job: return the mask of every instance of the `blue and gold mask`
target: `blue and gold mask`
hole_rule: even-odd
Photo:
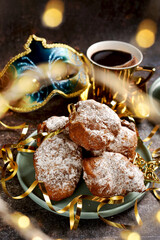
[[[31,35],[24,47],[25,51],[12,58],[5,67],[0,74],[0,91],[1,95],[7,96],[9,104],[9,108],[15,111],[22,112],[28,112],[39,108],[44,105],[56,94],[69,98],[78,96],[86,90],[89,85],[88,62],[85,56],[69,46],[64,44],[57,43],[47,44],[45,39],[34,36],[36,35]]]

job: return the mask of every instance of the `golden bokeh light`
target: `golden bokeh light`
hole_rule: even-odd
[[[141,237],[139,233],[130,231],[128,230],[124,230],[126,231],[121,231],[121,233],[120,234],[122,239],[125,240],[141,240]]]
[[[32,76],[27,75],[22,77],[21,77],[18,82],[18,84],[16,84],[17,92],[23,93],[22,94],[22,95],[27,94],[29,94],[35,92],[39,90],[40,84],[37,79],[33,78],[32,77]]]
[[[160,223],[160,209],[156,214],[156,218],[159,223]]]
[[[21,228],[25,228],[29,227],[30,223],[30,219],[26,216],[20,216],[18,220],[18,226]]]
[[[46,26],[52,28],[59,26],[62,22],[63,18],[64,6],[64,4],[62,0],[50,0],[47,4],[44,12],[42,17],[42,21],[45,27]]]
[[[140,47],[144,48],[148,48],[152,46],[154,44],[155,40],[155,35],[151,30],[147,29],[143,29],[139,31],[136,36],[136,41]]]
[[[142,21],[139,26],[138,29],[136,36],[136,41],[139,46],[143,48],[148,48],[152,46],[154,44],[157,30],[157,25],[153,20],[149,19],[146,19]]]
[[[150,109],[146,102],[138,102],[135,106],[134,110],[137,117],[142,118],[144,118],[148,117],[150,113]]]
[[[1,94],[0,96],[0,119],[3,117],[8,110],[9,109],[8,105],[8,101],[4,99],[4,98]]]
[[[37,236],[36,236],[31,239],[33,240],[43,240],[41,237]]]
[[[141,240],[141,236],[136,232],[133,232],[129,233],[129,234],[127,238],[127,240]]]
[[[45,24],[47,26],[52,28],[53,27],[57,27],[62,21],[62,13],[57,9],[51,9],[53,8],[46,10],[43,16],[43,21]]]

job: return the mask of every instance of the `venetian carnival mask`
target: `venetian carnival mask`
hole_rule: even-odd
[[[59,43],[47,44],[45,39],[39,38],[34,35],[31,35],[24,47],[25,51],[12,58],[5,67],[0,74],[0,93],[7,99],[9,108],[15,111],[22,112],[28,112],[39,108],[47,103],[54,95],[58,94],[68,98],[75,97],[79,95],[87,89],[89,84],[88,68],[87,66],[88,62],[85,56],[69,46],[64,44]]]

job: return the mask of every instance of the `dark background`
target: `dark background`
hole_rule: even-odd
[[[103,40],[119,40],[129,42],[136,46],[135,37],[139,24],[143,19],[148,18],[154,20],[157,24],[157,31],[155,44],[147,49],[141,49],[144,56],[143,65],[153,66],[158,69],[150,81],[148,86],[159,76],[160,56],[160,31],[159,27],[160,19],[160,0],[116,0],[112,1],[106,0],[65,0],[64,20],[59,27],[52,29],[43,26],[41,20],[47,1],[45,0],[0,0],[0,68],[2,69],[9,60],[11,58],[24,50],[23,46],[31,33],[46,39],[48,43],[58,42],[67,44],[85,53],[87,49],[92,43]],[[81,220],[78,230],[70,232],[68,219],[47,211],[38,206],[29,198],[17,201],[9,198],[1,191],[1,196],[9,205],[13,210],[20,211],[30,217],[45,233],[54,238],[85,239],[105,239],[107,240],[120,239],[120,230],[106,225],[98,219],[96,220]],[[14,113],[10,111],[7,113],[3,121],[9,125],[17,125],[26,122],[30,125],[29,133],[35,130],[38,123],[53,115],[62,115],[67,114],[66,106],[70,100],[64,100],[56,96],[44,107],[34,112],[28,113]],[[145,224],[142,228],[137,230],[141,233],[141,238],[147,240],[160,239],[160,234],[159,225],[155,220],[155,214],[159,207],[159,203],[149,191],[144,198],[138,205],[140,213]],[[4,130],[4,128],[0,126],[0,142],[1,146],[6,143],[17,142],[19,135],[19,131]],[[11,228],[7,226],[0,221],[0,239],[7,240],[18,240],[22,238]],[[112,218],[110,220],[127,224],[136,224],[134,218],[134,211],[132,207],[131,209]],[[154,125],[145,120],[138,125],[140,135],[143,139],[149,134]],[[22,191],[16,178],[9,186],[9,191],[16,195]],[[159,133],[154,137],[151,151],[159,146]]]
[[[139,1],[131,0],[116,0],[112,1],[106,0],[102,0],[98,1],[94,0],[73,0],[65,1],[64,21],[59,27],[53,29],[51,28],[44,27],[41,21],[41,18],[47,2],[46,0],[37,1],[39,0],[11,0],[0,0],[0,30],[1,34],[0,41],[0,48],[1,52],[0,57],[0,65],[2,69],[8,60],[19,52],[23,50],[23,46],[30,34],[36,34],[37,36],[46,38],[48,43],[57,42],[65,43],[74,47],[78,47],[81,51],[85,53],[88,46],[95,42],[103,40],[119,40],[133,43],[135,45],[134,39],[139,24],[143,19],[148,18],[152,19],[157,22],[158,30],[155,43],[151,48],[144,50],[143,48],[144,58],[144,63],[156,65],[160,51],[158,37],[159,39],[159,20],[160,4],[158,0],[143,0]],[[156,62],[150,61],[145,59],[150,59],[149,56],[152,56],[152,52],[154,52],[154,58]]]

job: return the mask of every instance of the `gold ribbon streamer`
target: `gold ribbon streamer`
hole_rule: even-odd
[[[5,179],[5,175],[7,166],[9,162],[6,164],[5,164],[2,170],[2,175],[1,182],[3,190],[10,198],[17,199],[21,199],[27,196],[33,191],[36,186],[37,186],[38,182],[36,179],[27,190],[27,191],[20,195],[15,197],[11,196],[8,191],[6,185],[6,181],[9,179]]]
[[[154,182],[153,184],[153,192],[155,196],[159,201],[160,199],[160,195],[156,192],[159,191],[160,191],[160,188],[154,188],[155,184],[154,186]]]
[[[155,157],[160,157],[160,152],[160,148],[155,149],[152,153],[152,157],[155,158],[153,157],[157,158]],[[157,154],[158,152],[159,154]]]
[[[107,224],[114,227],[122,229],[131,229],[134,227],[129,225],[124,224],[116,223],[107,219],[103,218],[100,214],[99,212],[100,210],[106,203],[102,203],[98,205],[97,210],[98,215],[101,220]],[[139,214],[138,211],[137,204],[137,200],[136,200],[134,209],[135,213],[135,217],[138,224],[140,227],[143,224]],[[116,197],[118,201],[118,196],[116,196],[112,198],[115,200],[116,200]],[[123,197],[121,196],[120,196],[121,198]],[[124,200],[124,197],[123,198]],[[114,202],[113,203],[114,205]]]
[[[10,179],[16,175],[18,167],[17,169],[16,164],[13,159],[13,155],[11,150],[8,144],[5,148],[5,145],[4,145],[1,150],[1,158],[3,158],[3,162],[5,163],[9,162],[8,167],[8,168],[11,173],[13,170],[12,176],[11,174]]]
[[[81,211],[82,209],[82,201],[81,196],[83,195],[78,195],[80,196],[76,197],[66,206],[64,208],[57,211],[54,208],[51,202],[49,195],[48,195],[46,190],[45,185],[43,182],[39,182],[39,185],[43,195],[45,201],[49,208],[53,211],[57,213],[63,213],[69,210],[70,220],[70,229],[77,229],[79,223]],[[76,203],[77,205],[76,215],[74,218],[74,207]]]
[[[79,224],[80,216],[82,208],[82,201],[81,196],[82,198],[81,194],[80,196],[74,198],[70,203],[69,211],[70,221],[70,227],[71,231],[73,229],[77,229],[77,228]],[[76,203],[77,205],[77,207],[75,217],[74,214],[74,207]]]
[[[23,124],[16,126],[10,126],[5,124],[1,121],[0,120],[0,124],[6,128],[16,130],[17,129],[21,129],[25,127],[26,125],[24,122]]]
[[[100,214],[99,212],[100,210],[106,203],[102,203],[98,205],[97,210],[98,215],[101,220],[107,224],[114,227],[122,229],[127,229],[129,230],[134,228],[137,226],[132,226],[124,224],[116,223],[107,219],[103,218]],[[143,224],[143,223],[138,212],[137,204],[137,200],[136,199],[134,208],[135,216],[136,220],[139,226],[142,226]]]
[[[101,207],[107,203],[110,204],[114,204],[123,203],[124,199],[124,197],[122,196],[117,196],[106,198],[101,198],[96,196],[84,195],[80,195],[76,197],[66,206],[62,209],[57,211],[55,210],[48,195],[46,190],[45,185],[43,182],[39,182],[40,188],[42,192],[44,199],[49,208],[53,211],[59,213],[63,213],[69,210],[70,222],[70,229],[77,229],[78,225],[79,225],[80,217],[82,209],[83,203],[82,201],[83,199],[90,200],[98,202],[101,202],[97,209],[98,216],[102,219],[102,218],[99,213],[98,213]],[[120,228],[122,228],[122,225],[120,224],[115,224],[115,223],[111,226],[115,225]],[[75,217],[74,214],[74,208],[75,204],[77,207]],[[105,220],[106,223],[109,220]],[[127,224],[125,227],[126,228]],[[111,225],[111,222],[110,223]]]
[[[3,158],[4,166],[1,170],[2,170],[2,176],[1,181],[3,190],[8,196],[14,199],[21,199],[29,195],[34,189],[38,184],[42,192],[45,201],[49,208],[53,211],[61,214],[69,210],[70,222],[70,229],[77,229],[80,219],[83,204],[83,200],[95,201],[100,203],[97,208],[97,213],[100,219],[104,222],[111,226],[123,229],[129,229],[134,227],[125,224],[115,223],[104,218],[100,214],[100,209],[106,204],[119,204],[124,202],[124,196],[116,196],[108,198],[102,198],[97,196],[85,195],[80,195],[76,197],[66,206],[64,208],[57,211],[55,210],[47,193],[44,183],[37,180],[35,180],[27,190],[27,191],[20,195],[15,197],[11,196],[8,191],[6,185],[6,181],[10,180],[16,175],[18,168],[17,164],[13,158],[12,148],[24,152],[33,152],[36,150],[31,146],[25,145],[33,141],[37,140],[39,143],[45,139],[53,136],[60,133],[63,129],[50,133],[45,133],[47,132],[40,133],[35,136],[22,140],[26,135],[28,130],[28,126],[24,123],[18,126],[14,126],[12,127],[5,124],[0,121],[0,124],[9,129],[22,129],[21,136],[17,144],[8,144],[4,145],[0,151],[0,157]],[[147,181],[159,182],[156,177],[157,177],[154,171],[160,166],[160,161],[154,160],[149,162],[145,162],[143,158],[138,155],[136,163],[141,170],[146,176]],[[137,204],[136,200],[134,209],[136,221],[140,227],[143,223],[138,212]],[[147,138],[142,141],[146,142],[149,141],[159,128],[159,125],[156,125]],[[160,200],[160,195],[156,192],[160,190],[160,188],[155,188],[153,184],[153,187],[145,190],[146,191],[153,191],[156,198]],[[9,177],[5,178],[7,167],[9,164],[13,171]],[[160,156],[157,154],[160,150],[160,147],[151,154],[155,157]],[[75,111],[75,109],[70,106],[68,111]],[[76,214],[74,208],[76,205]],[[150,173],[152,173],[152,180],[151,178]],[[148,175],[150,177],[147,179]]]
[[[25,137],[28,131],[28,125],[27,125],[24,123],[18,126],[9,126],[0,121],[0,124],[6,128],[11,129],[22,129],[22,130],[20,138],[18,142],[18,144],[8,144],[3,146],[0,152],[0,157],[3,158],[4,166],[5,167],[1,168],[2,174],[1,182],[3,190],[8,196],[14,199],[21,199],[29,195],[34,189],[37,186],[38,182],[36,179],[32,184],[27,190],[26,192],[18,196],[14,197],[10,195],[7,189],[6,185],[6,181],[11,180],[16,174],[18,170],[18,166],[16,162],[15,162],[13,158],[13,154],[11,148],[15,148],[20,149],[23,151],[24,149],[24,143],[28,142],[28,139],[26,142],[26,140],[22,142],[21,140]],[[10,164],[10,169],[11,167],[13,171],[12,173],[9,177],[5,178],[7,168]],[[34,150],[28,149],[27,149],[26,148],[27,152],[30,152]],[[18,146],[22,146],[23,148],[18,148]],[[29,143],[31,139],[32,140],[30,137]]]
[[[10,180],[16,175],[18,170],[18,166],[16,162],[12,162],[12,169],[13,169],[12,173],[9,177],[5,178],[5,177],[1,179],[1,183],[3,181],[5,181],[5,182]],[[5,169],[5,167],[4,167],[1,169],[2,173]],[[6,163],[7,165],[11,163],[9,162]]]
[[[117,223],[114,222],[106,219],[101,216],[99,212],[100,210],[106,203],[100,203],[97,208],[97,212],[100,219],[105,223],[113,227],[119,228],[122,229],[130,229],[131,227],[131,226],[123,224]]]
[[[75,217],[74,222],[73,229],[75,229],[75,231],[78,227],[80,219],[80,217],[82,209],[82,199],[80,199],[82,198],[78,199],[77,204],[77,208]],[[70,229],[72,230],[71,227]]]
[[[27,125],[25,125],[22,130],[20,138],[18,142],[22,141],[22,140],[26,135],[28,131],[29,126]]]
[[[158,191],[154,189],[153,192],[155,196],[159,201],[160,199],[160,195],[156,192]],[[160,189],[159,190],[160,192]]]
[[[135,216],[136,220],[139,226],[142,226],[143,224],[143,223],[138,212],[137,201],[136,199],[134,208]]]
[[[156,125],[152,130],[150,134],[148,135],[149,136],[144,139],[143,138],[143,142],[147,142],[152,138],[159,128],[159,125]]]
[[[71,203],[70,203],[62,209],[57,211],[55,210],[51,202],[50,198],[47,193],[45,186],[43,182],[39,182],[39,185],[43,195],[44,199],[48,206],[51,210],[58,213],[62,213],[66,212],[69,208]]]
[[[69,114],[73,113],[71,112],[76,112],[76,109],[75,104],[71,103],[72,104],[68,104],[68,106],[67,106]]]

